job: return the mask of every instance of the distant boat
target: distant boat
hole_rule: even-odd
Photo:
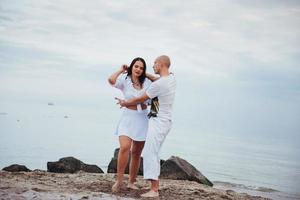
[[[51,102],[48,103],[49,106],[53,106],[55,104]]]

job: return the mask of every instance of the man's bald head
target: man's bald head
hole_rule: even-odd
[[[169,68],[171,64],[170,59],[168,56],[164,55],[160,56],[155,60],[160,63],[168,68]]]
[[[162,56],[157,57],[154,62],[154,66],[153,67],[155,74],[159,74],[160,76],[164,76],[169,74],[169,68],[171,64],[170,62],[170,58],[169,57],[165,55],[160,55]]]

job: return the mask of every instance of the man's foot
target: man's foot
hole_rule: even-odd
[[[141,197],[146,198],[152,198],[159,197],[159,193],[152,190],[150,190],[150,191],[141,195]]]
[[[120,189],[121,185],[122,184],[117,181],[116,184],[115,182],[111,189],[113,193],[118,192]]]
[[[135,185],[132,183],[128,183],[127,188],[129,188],[135,190],[139,190],[139,188]]]

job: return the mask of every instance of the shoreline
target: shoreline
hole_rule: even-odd
[[[38,170],[31,172],[8,172],[0,170],[0,198],[13,199],[13,198],[24,199],[30,199],[34,198],[43,199],[71,199],[100,199],[140,199],[140,194],[146,192],[149,188],[148,182],[144,180],[141,176],[138,176],[137,181],[137,185],[141,190],[129,190],[124,184],[120,192],[113,194],[111,192],[111,187],[115,180],[115,174],[105,174],[88,173],[80,171],[77,173],[72,174],[66,173],[52,173],[40,170]],[[264,200],[268,198],[257,196],[252,196],[245,193],[238,193],[231,190],[226,190],[218,189],[191,181],[161,179],[160,188],[160,199],[170,200],[179,199],[187,200],[190,199],[227,199]],[[129,178],[126,174],[124,183]]]

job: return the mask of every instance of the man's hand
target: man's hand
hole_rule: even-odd
[[[119,98],[115,97],[115,100],[117,100],[117,103],[115,103],[120,105],[120,108],[125,107],[125,100],[123,100]]]
[[[120,108],[124,107],[135,106],[138,104],[145,102],[148,98],[149,100],[149,96],[146,93],[141,96],[132,98],[128,100],[125,100],[115,97],[116,101],[117,99],[117,104],[121,105],[120,106]]]

